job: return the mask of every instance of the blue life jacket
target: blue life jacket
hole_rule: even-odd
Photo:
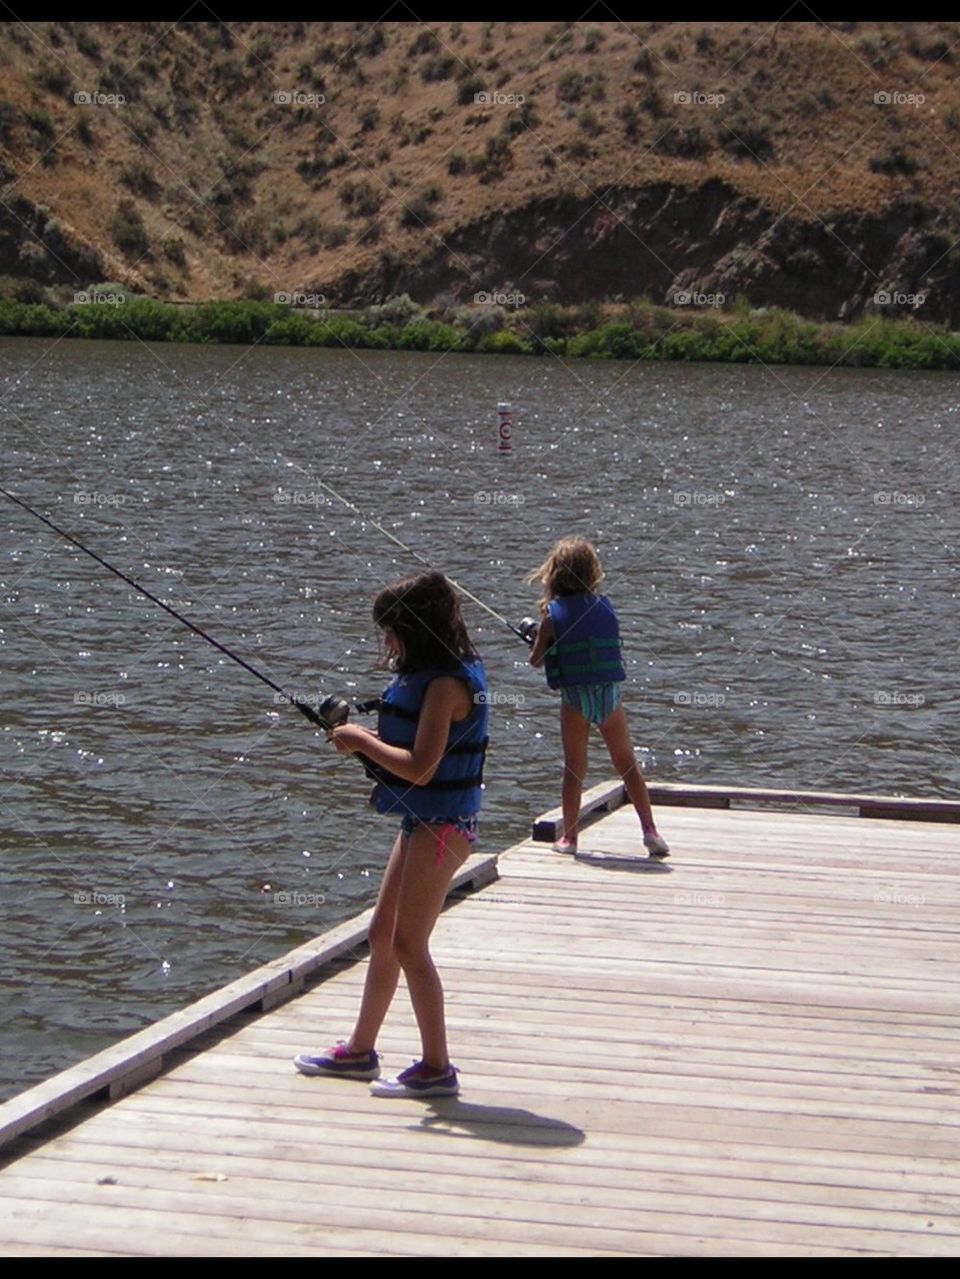
[[[421,708],[429,684],[438,677],[449,676],[463,680],[472,696],[473,708],[464,720],[450,724],[448,740],[433,778],[427,785],[416,785],[391,773],[380,765],[370,764],[368,771],[378,779],[371,800],[379,813],[398,812],[424,820],[471,816],[479,812],[481,801],[482,773],[487,740],[488,712],[485,675],[482,662],[478,659],[471,662],[463,661],[452,669],[431,668],[394,678],[381,699],[378,730],[381,741],[411,750],[415,743]]]
[[[555,633],[555,641],[545,652],[545,671],[549,688],[560,688],[575,685],[619,682],[626,678],[621,659],[618,621],[614,610],[607,597],[585,593],[558,597],[549,602],[548,611]]]

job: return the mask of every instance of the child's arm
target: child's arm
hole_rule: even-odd
[[[448,741],[450,725],[454,718],[461,720],[471,712],[472,703],[464,682],[453,677],[441,676],[431,682],[426,691],[420,714],[416,738],[412,750],[383,743],[372,731],[357,725],[347,724],[328,732],[328,739],[343,753],[360,752],[374,763],[380,765],[396,776],[417,785],[427,785],[433,777]]]
[[[546,651],[555,642],[555,633],[552,621],[548,615],[544,614],[540,623],[534,643],[531,650],[529,658],[530,664],[537,668],[543,665]]]

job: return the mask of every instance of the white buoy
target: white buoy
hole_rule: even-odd
[[[513,428],[512,407],[510,403],[499,403],[497,407],[498,423],[498,444],[497,449],[498,453],[512,453]]]

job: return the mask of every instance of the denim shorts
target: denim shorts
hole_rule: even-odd
[[[401,828],[404,835],[409,835],[420,826],[454,827],[455,832],[465,837],[471,844],[478,838],[478,817],[475,815],[467,817],[446,817],[440,816],[426,819],[408,815],[402,819]]]
[[[572,685],[561,688],[561,701],[577,712],[590,723],[598,726],[603,724],[621,703],[621,690],[619,682]]]
[[[436,863],[441,866],[445,858],[447,838],[451,830],[462,836],[472,845],[478,837],[478,815],[453,817],[436,817],[429,820],[408,815],[402,819],[401,830],[404,837],[410,836],[418,827],[437,827]]]

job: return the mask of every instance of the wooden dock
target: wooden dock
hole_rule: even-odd
[[[576,861],[530,839],[500,855],[497,882],[492,859],[475,858],[436,929],[434,951],[446,986],[450,1040],[464,1089],[459,1099],[424,1102],[376,1099],[364,1084],[302,1077],[290,1065],[294,1053],[323,1047],[350,1030],[363,982],[363,918],[0,1107],[0,1139],[8,1142],[0,1175],[1,1254],[526,1256],[587,1255],[960,1255],[960,804],[898,813],[896,799],[835,797],[832,805],[803,796],[700,788],[653,791],[673,856],[661,865],[643,857],[635,816],[611,787],[586,798],[597,819],[585,829]],[[389,1074],[407,1065],[419,1043],[402,987],[378,1044]]]

